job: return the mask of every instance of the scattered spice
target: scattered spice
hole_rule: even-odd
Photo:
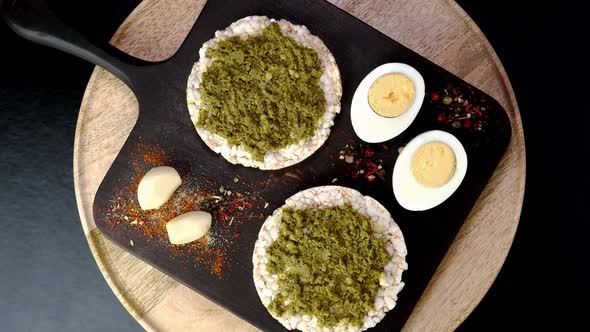
[[[488,113],[485,111],[491,107],[487,104],[487,98],[478,93],[472,86],[464,83],[454,86],[449,83],[443,90],[430,92],[430,101],[437,109],[436,118],[437,122],[451,127],[455,129],[463,128],[467,130],[476,132],[485,130],[488,120]]]
[[[140,148],[144,150],[143,157],[146,164],[154,166],[152,167],[158,166],[162,166],[164,165],[163,158],[161,158],[167,154],[164,150],[148,150],[147,145],[146,147],[143,143],[139,143],[142,144]]]
[[[390,157],[389,147],[385,144],[369,144],[367,145],[363,143],[352,142],[346,144],[339,152],[339,159],[344,161],[347,165],[347,169],[345,175],[354,178],[362,178],[369,182],[373,182],[378,179],[384,180],[386,173],[382,166],[383,162],[383,158]],[[333,178],[332,183],[336,182],[339,179]]]
[[[136,157],[131,160],[134,170],[134,174],[128,187],[118,192],[107,207],[102,207],[97,210],[113,229],[124,226],[121,231],[132,230],[143,233],[144,239],[137,238],[134,240],[155,241],[165,244],[170,250],[171,255],[181,257],[194,257],[194,267],[207,270],[216,276],[221,278],[224,272],[229,266],[228,262],[234,241],[239,237],[237,230],[242,223],[255,219],[264,220],[264,213],[256,214],[252,211],[262,208],[257,195],[249,191],[239,192],[227,190],[222,184],[218,191],[214,186],[216,181],[204,177],[201,181],[197,179],[183,179],[183,183],[168,201],[158,209],[143,211],[137,202],[137,186],[142,176],[152,167],[170,164],[167,153],[158,147],[151,147],[141,142],[135,147]],[[208,234],[200,240],[184,245],[173,245],[169,243],[165,226],[168,221],[181,214],[202,209],[212,214],[214,224]],[[232,183],[239,182],[240,176],[236,175]],[[131,247],[135,244],[133,240],[128,240]],[[266,202],[265,208],[269,206]]]
[[[206,236],[205,238],[182,246],[174,246],[173,250],[178,255],[196,253],[194,260],[194,268],[205,268],[212,274],[219,278],[223,277],[223,273],[228,260],[226,246],[219,243],[224,241],[222,241],[211,236]]]
[[[431,100],[436,101],[438,101],[440,98],[440,93],[436,92],[433,92],[431,95]]]
[[[218,255],[217,254],[213,263],[213,267],[212,270],[214,274],[218,277],[220,277],[223,270],[223,267],[225,262],[225,258],[223,255],[219,254]]]

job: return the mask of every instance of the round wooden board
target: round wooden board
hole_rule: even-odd
[[[438,269],[404,329],[410,331],[444,331],[454,329],[468,316],[483,297],[495,279],[509,251],[519,220],[524,193],[526,165],[523,129],[515,97],[506,74],[496,54],[483,34],[463,10],[452,0],[377,0],[373,1],[331,0],[333,3],[496,98],[507,109],[512,125],[512,140],[503,159]],[[92,215],[92,206],[96,190],[131,130],[138,116],[138,104],[130,90],[120,81],[97,66],[90,78],[79,113],[74,148],[74,174],[76,197],[82,224],[90,247],[99,267],[108,283],[130,314],[146,329],[178,331],[193,330],[205,331],[256,330],[252,326],[124,251],[105,239],[96,228]],[[192,26],[206,0],[144,0],[129,16],[110,42],[130,54],[151,61],[163,60],[173,55]]]

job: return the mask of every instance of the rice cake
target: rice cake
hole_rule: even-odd
[[[281,169],[295,164],[305,159],[315,152],[326,140],[334,123],[334,118],[340,111],[340,102],[342,91],[339,69],[333,56],[321,39],[311,34],[305,26],[293,24],[285,20],[276,20],[263,16],[249,16],[232,23],[226,30],[217,31],[214,38],[206,42],[199,51],[199,61],[194,64],[187,85],[187,103],[190,116],[198,134],[208,147],[233,164],[240,164],[265,170]],[[283,35],[294,40],[300,45],[314,49],[317,53],[323,68],[323,72],[319,80],[320,86],[324,93],[325,101],[325,111],[318,121],[315,133],[312,137],[274,151],[268,151],[265,155],[263,161],[255,160],[252,154],[239,145],[232,145],[223,137],[202,128],[196,127],[200,112],[204,106],[199,89],[203,74],[214,60],[206,56],[208,48],[215,48],[220,41],[230,37],[239,36],[245,39],[251,36],[256,36],[273,22],[277,22]]]
[[[270,274],[267,270],[268,259],[265,252],[279,236],[280,225],[283,208],[288,207],[295,209],[316,208],[325,208],[349,204],[353,209],[370,218],[375,237],[381,237],[385,240],[388,253],[393,257],[384,269],[384,275],[380,283],[380,288],[375,299],[374,309],[367,314],[361,329],[343,324],[331,327],[319,327],[317,318],[299,314],[292,317],[276,317],[271,313],[280,323],[288,329],[297,329],[303,331],[361,331],[373,327],[385,317],[386,312],[393,309],[397,300],[397,295],[404,285],[401,280],[402,272],[408,268],[405,258],[407,253],[403,234],[389,213],[379,202],[368,196],[364,196],[357,191],[349,188],[337,186],[323,186],[308,189],[300,192],[287,199],[284,206],[275,210],[272,215],[268,217],[262,226],[254,248],[253,259],[253,276],[256,289],[263,305],[267,308],[279,291],[278,282],[278,276]]]

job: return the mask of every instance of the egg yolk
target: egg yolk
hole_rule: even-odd
[[[450,180],[454,173],[456,168],[456,159],[454,151],[446,144],[439,142],[433,142],[422,145],[415,153],[411,162],[411,169],[414,176],[419,183],[428,187],[439,187],[445,184]]]
[[[404,75],[397,73],[382,75],[371,86],[368,93],[368,99],[370,107],[378,114],[385,117],[396,117],[406,112],[413,102],[415,97],[415,87],[412,81]]]

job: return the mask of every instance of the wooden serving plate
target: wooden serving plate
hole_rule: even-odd
[[[495,276],[505,256],[512,239],[520,210],[524,181],[524,154],[518,156],[518,151],[524,151],[524,145],[522,144],[522,131],[515,103],[512,104],[513,108],[507,107],[504,102],[504,106],[511,117],[512,127],[512,141],[509,147],[508,152],[503,158],[501,163],[492,179],[472,212],[459,236],[465,236],[466,228],[479,229],[489,227],[494,224],[493,229],[499,229],[504,231],[500,234],[506,238],[504,247],[490,247],[491,244],[496,245],[503,243],[499,238],[492,238],[489,233],[484,237],[478,238],[479,243],[472,248],[468,246],[474,253],[480,253],[480,255],[473,255],[462,257],[470,263],[464,262],[463,269],[456,269],[450,276],[446,276],[444,269],[445,264],[451,264],[454,256],[459,263],[464,252],[457,254],[458,246],[469,244],[468,240],[469,236],[454,244],[434,279],[437,282],[433,283],[423,297],[421,304],[414,311],[413,316],[405,327],[410,328],[415,324],[416,328],[422,329],[428,326],[435,327],[444,327],[446,328],[456,326],[477,303]],[[165,323],[164,320],[160,321],[157,317],[170,316],[169,312],[163,308],[173,306],[178,300],[175,296],[169,297],[176,292],[180,292],[191,298],[195,298],[195,294],[190,294],[182,287],[166,278],[161,278],[165,280],[154,282],[148,281],[150,276],[160,279],[158,273],[148,269],[140,263],[133,261],[133,264],[128,265],[128,268],[138,269],[134,271],[144,273],[147,278],[142,278],[140,287],[147,287],[156,286],[161,289],[155,293],[149,292],[133,296],[126,306],[131,307],[130,311],[137,316],[141,315],[140,321],[144,326],[159,329],[188,327],[191,325],[173,325],[176,324],[191,324],[194,314],[187,313],[176,322]],[[447,307],[444,303],[453,297],[451,295],[443,296],[437,295],[437,284],[445,280],[449,283],[453,280],[458,283],[457,276],[461,275],[466,276],[484,272],[481,270],[472,269],[482,263],[484,271],[488,271],[487,278],[479,278],[478,282],[486,281],[487,287],[475,287],[471,288],[472,294],[477,294],[469,298],[464,297],[465,293],[461,298],[466,299],[472,299],[463,301],[451,300],[454,306],[449,306],[447,315],[461,311],[451,309],[454,307],[463,307],[463,311],[459,318],[455,318],[453,322],[441,323],[445,320],[439,321],[434,313],[446,312]],[[89,100],[93,100],[89,93],[95,94],[94,98],[97,98],[96,93],[101,92],[102,97],[108,92],[100,89],[112,89],[109,93],[111,97],[104,100],[118,103],[123,108],[133,106],[133,98],[130,98],[129,94],[119,82],[113,80],[107,72],[96,71],[91,80],[80,115],[79,126],[85,120],[84,113]],[[113,248],[109,248],[109,243],[104,241],[96,231],[90,232],[93,225],[92,223],[84,225],[88,232],[91,246],[100,265],[101,261],[105,263],[117,249]],[[116,116],[122,116],[115,122],[109,122],[115,119],[103,120],[111,123],[113,127],[109,128],[106,123],[101,123],[99,128],[103,131],[99,137],[103,138],[114,136],[119,136],[123,141],[129,131],[121,128],[121,124],[129,121],[129,115],[134,115],[131,113],[120,113]],[[117,278],[110,282],[114,287],[119,288],[124,287],[128,296],[137,292],[130,291],[134,288],[131,283],[134,277],[122,279],[119,274],[114,272],[107,272],[107,281],[112,277]],[[151,6],[151,10],[157,7],[154,3],[144,3],[130,16],[127,22],[121,28],[129,29],[129,24],[133,19],[134,14]],[[461,14],[456,6],[447,4],[439,4],[438,8],[435,7],[431,9],[441,10],[444,9],[448,15],[452,14],[455,9],[455,15]],[[79,205],[83,206],[80,183],[83,179],[75,168],[77,183],[76,187]],[[501,208],[498,202],[501,202],[507,206],[513,205],[512,215],[502,215],[493,209],[497,209],[504,213],[508,210]],[[81,135],[83,131],[77,131],[76,148],[76,153],[81,153],[81,143]],[[116,154],[120,148],[122,142],[118,145],[110,138],[109,146],[115,149],[110,152]],[[220,311],[220,316],[215,315],[206,321],[210,324],[215,324],[215,316],[225,321],[223,311]],[[435,300],[439,304],[434,306],[436,308],[429,313],[427,304],[429,297],[431,302]],[[506,197],[500,200],[494,198],[494,194],[500,194],[506,196],[511,196],[513,201],[505,201]],[[112,271],[114,267],[119,265],[112,262],[107,265],[102,266],[108,271]],[[76,154],[75,163],[75,167],[80,165],[80,158],[81,154]],[[119,253],[116,255],[121,257],[125,256],[125,260],[132,258],[126,254]],[[494,261],[495,257],[495,268],[491,269],[488,265],[490,261]],[[455,288],[447,289],[448,294],[454,294]],[[174,302],[167,306],[163,306],[167,299]],[[514,158],[512,166],[508,166],[510,158]],[[495,59],[492,53],[487,53],[491,60]],[[496,74],[500,77],[502,72],[501,67]],[[195,18],[184,17],[190,25],[190,20]],[[486,253],[489,257],[484,259],[481,253]],[[94,103],[100,106],[100,101],[94,99]],[[488,211],[484,213],[492,213],[493,215],[482,215],[483,211]],[[88,151],[96,151],[96,148],[89,147]],[[420,319],[420,314],[427,315],[425,318]],[[107,169],[110,162],[105,158],[100,158],[107,161]],[[97,142],[86,141],[96,146]],[[178,319],[178,315],[174,315],[175,318],[169,321]],[[100,154],[106,156],[104,149]],[[101,114],[99,113],[94,115],[101,118]],[[179,29],[179,35],[182,35],[182,29]],[[112,112],[109,112],[110,116],[116,115]],[[504,223],[496,221],[505,219]],[[488,239],[486,247],[484,239]],[[486,42],[483,38],[479,43]],[[508,179],[513,183],[504,182]],[[471,231],[476,235],[480,232]],[[126,100],[127,105],[121,103]],[[94,192],[90,192],[90,196],[93,196]],[[509,89],[509,85],[506,80],[506,85]],[[84,214],[82,214],[82,219],[85,219]],[[136,277],[137,273],[131,272]],[[362,11],[362,7],[356,10]],[[494,219],[493,223],[488,221]],[[490,48],[487,52],[492,52]],[[97,181],[102,180],[102,176]],[[118,268],[114,271],[120,271]],[[400,13],[399,9],[396,13]],[[406,45],[411,46],[407,42]],[[518,140],[516,144],[514,140]],[[155,309],[160,308],[160,311]],[[213,325],[208,326],[213,328]],[[85,127],[89,125],[86,123]],[[91,124],[94,126],[98,124]]]

